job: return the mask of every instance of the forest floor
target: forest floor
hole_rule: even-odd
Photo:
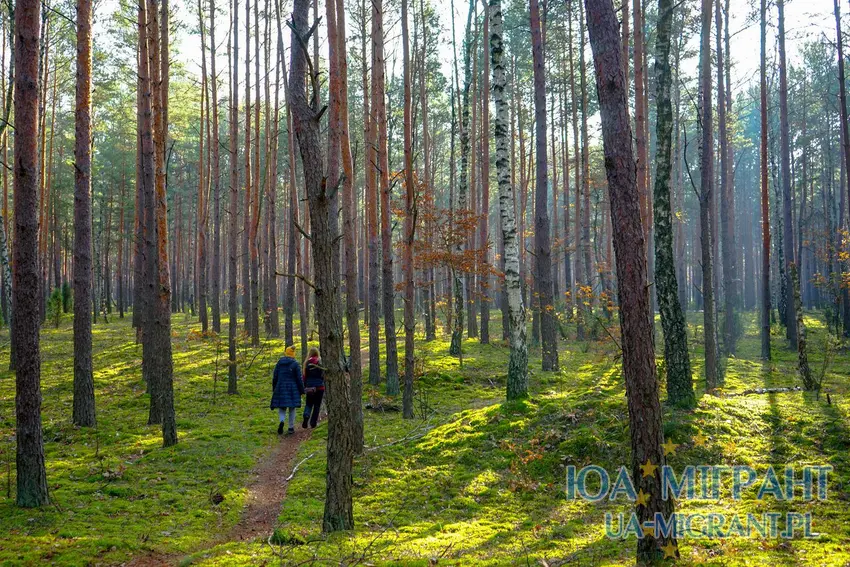
[[[623,499],[594,503],[565,497],[565,466],[596,464],[612,472],[629,463],[628,419],[616,337],[594,342],[561,341],[559,372],[540,372],[540,349],[531,349],[531,399],[517,403],[503,403],[508,349],[500,339],[483,346],[474,339],[465,341],[463,364],[447,355],[448,341],[417,342],[417,419],[404,421],[380,388],[364,388],[366,451],[355,461],[355,531],[322,536],[326,426],[322,424],[302,441],[275,435],[276,417],[268,408],[271,370],[283,343],[267,339],[261,349],[241,348],[240,395],[226,395],[226,340],[201,337],[194,317],[174,315],[175,394],[180,444],[163,450],[158,427],[146,425],[148,400],[140,374],[141,347],[136,344],[128,319],[94,325],[97,430],[77,429],[70,424],[72,393],[72,332],[69,320],[42,333],[42,377],[45,450],[52,505],[37,511],[14,506],[14,375],[0,374],[0,565],[117,565],[147,557],[175,565],[350,564],[458,565],[626,565],[634,561],[634,539],[623,541],[606,537],[605,512],[628,513],[634,506]],[[757,500],[754,491],[735,501],[726,492],[719,498],[680,501],[678,510],[685,513],[811,512],[816,539],[704,538],[681,540],[679,565],[848,565],[850,554],[850,356],[827,345],[826,330],[819,314],[807,316],[812,369],[826,374],[821,398],[798,391],[759,393],[753,389],[797,387],[796,359],[775,328],[773,363],[761,364],[755,316],[746,313],[737,357],[728,359],[725,386],[720,396],[706,396],[698,379],[698,408],[688,412],[665,407],[665,435],[680,447],[667,460],[678,471],[688,465],[749,465],[762,472],[768,466],[832,465],[827,501]],[[693,314],[689,331],[695,376],[701,375],[701,314]],[[0,333],[0,369],[8,365],[8,333]],[[268,486],[263,479],[285,480],[295,463],[300,465],[289,483]],[[494,311],[491,337],[500,338],[500,315]]]

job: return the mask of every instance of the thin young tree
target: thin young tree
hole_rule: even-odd
[[[511,182],[511,168],[509,130],[508,102],[505,96],[506,80],[504,53],[503,17],[501,0],[489,0],[489,42],[493,76],[492,89],[495,107],[494,131],[496,146],[496,164],[498,180],[500,216],[505,262],[505,286],[509,315],[510,354],[506,390],[507,400],[521,399],[528,395],[528,352],[526,338],[526,317],[523,303],[519,267],[519,253],[516,222],[516,210]]]
[[[237,285],[238,281],[237,266],[238,202],[239,181],[238,158],[238,64],[239,60],[238,25],[238,0],[233,0],[231,11],[233,22],[231,33],[231,39],[228,44],[229,49],[232,42],[232,69],[230,75],[230,140],[229,144],[230,162],[230,197],[228,210],[229,220],[228,249],[228,329],[228,394],[238,394],[236,341],[237,333]]]
[[[385,60],[383,14],[383,6],[381,0],[373,0],[372,19],[373,77],[372,90],[377,146],[376,164],[380,193],[380,224],[384,329],[386,356],[386,394],[393,397],[399,394],[398,358],[395,319],[395,298],[392,239],[392,225],[390,220],[391,192],[388,149],[387,116],[385,89]]]
[[[210,276],[211,284],[211,300],[212,328],[215,333],[221,333],[221,243],[220,166],[219,128],[218,105],[218,78],[216,70],[216,48],[215,23],[216,15],[215,0],[210,0],[209,5],[210,29],[210,80],[211,120],[210,137],[211,157],[211,190],[213,194],[213,253]]]
[[[404,302],[405,354],[405,366],[403,400],[403,417],[411,420],[414,416],[413,403],[414,357],[414,335],[415,331],[413,245],[415,230],[415,218],[416,212],[413,161],[412,106],[412,86],[408,14],[408,0],[401,0],[401,24],[402,32],[404,99],[403,104],[403,141],[405,197],[405,219],[404,223],[403,262],[405,295]]]
[[[711,38],[712,0],[702,0],[701,11],[700,69],[699,100],[698,99],[700,138],[699,146],[700,168],[699,209],[702,280],[702,292],[704,307],[705,364],[705,375],[708,390],[712,390],[719,386],[717,355],[717,344],[711,227],[710,217],[713,199],[714,166],[712,94],[711,85]]]
[[[207,308],[207,245],[209,208],[207,203],[208,189],[208,181],[205,177],[206,170],[205,137],[205,126],[209,129],[209,121],[205,119],[205,100],[207,96],[206,27],[202,2],[198,0],[197,6],[201,39],[201,92],[198,149],[198,191],[197,206],[198,212],[197,253],[196,263],[197,269],[198,306],[201,325],[204,335],[208,332],[209,322]]]
[[[780,133],[780,151],[782,190],[782,236],[784,273],[786,281],[785,286],[785,309],[786,337],[791,347],[796,351],[797,333],[796,324],[797,318],[794,297],[794,283],[791,276],[790,263],[796,263],[793,231],[791,185],[791,155],[788,110],[788,87],[785,31],[784,0],[777,0],[778,16],[779,85]]]
[[[75,135],[74,255],[74,376],[73,423],[78,426],[94,427],[96,423],[92,359],[92,210],[91,183],[91,143],[92,139],[91,116],[92,8],[90,0],[77,0],[77,61],[76,84]]]
[[[542,369],[546,371],[558,371],[558,359],[556,325],[553,296],[550,230],[550,223],[548,211],[548,191],[549,187],[546,143],[547,137],[546,86],[544,57],[539,4],[538,0],[530,0],[530,19],[532,46],[534,86],[535,128],[536,157],[535,216],[535,256],[537,292],[539,296],[542,346]]]
[[[490,118],[489,95],[491,90],[490,77],[490,59],[486,53],[487,48],[485,43],[485,52],[483,65],[481,127],[482,136],[481,147],[481,202],[478,232],[478,239],[480,251],[479,278],[480,344],[490,344],[489,328],[491,301],[489,284],[490,278],[489,252],[490,166]],[[483,30],[485,41],[489,41],[489,16],[485,15],[484,19]],[[485,10],[487,10],[487,0],[482,0]]]
[[[768,111],[766,34],[767,20],[767,0],[761,0],[760,13],[760,112],[760,182],[762,233],[761,308],[761,358],[766,361],[771,359],[770,329],[771,311],[770,266],[770,221],[768,174]]]
[[[40,350],[39,326],[41,298],[39,289],[38,246],[38,191],[39,181],[38,158],[39,121],[38,117],[39,99],[38,84],[40,28],[40,4],[36,2],[18,2],[14,12],[15,37],[14,56],[15,61],[14,94],[15,131],[14,158],[14,223],[12,296],[14,317],[12,321],[16,352],[16,441],[17,505],[24,507],[38,507],[49,503],[41,419]]]
[[[331,210],[332,188],[323,175],[324,154],[319,143],[320,121],[323,113],[319,105],[319,76],[306,48],[310,34],[316,30],[308,25],[309,0],[295,0],[291,21],[292,43],[289,86],[294,129],[300,150],[311,219],[317,321],[328,393],[328,419],[326,493],[323,526],[325,532],[348,530],[353,528],[352,493],[353,442],[352,438],[349,383],[343,367],[343,340],[339,283],[339,257],[333,251],[338,239],[337,211]],[[305,78],[310,75],[310,98],[308,99]]]
[[[678,296],[678,288],[673,251],[673,235],[670,186],[672,167],[672,142],[673,116],[671,98],[672,74],[670,64],[670,44],[674,7],[674,0],[659,0],[655,63],[657,112],[656,130],[657,134],[656,174],[654,186],[655,280],[664,338],[664,350],[666,363],[668,403],[691,408],[695,402],[687,340],[687,326]]]
[[[348,64],[346,46],[346,28],[344,0],[336,0],[336,33],[334,51],[338,60],[335,86],[339,102],[339,131],[341,151],[343,204],[344,258],[346,297],[345,310],[348,334],[349,350],[348,371],[350,384],[352,441],[354,453],[361,453],[364,445],[363,428],[361,343],[360,337],[357,268],[357,248],[355,242],[355,226],[357,219],[357,206],[354,188],[354,166],[350,140],[348,94]]]
[[[624,373],[629,416],[632,458],[631,462],[632,476],[639,490],[648,495],[648,504],[636,507],[640,525],[649,520],[655,521],[657,513],[670,521],[673,510],[673,500],[661,498],[661,472],[664,465],[662,414],[658,390],[647,277],[646,242],[641,220],[635,160],[631,145],[632,134],[627,115],[627,91],[621,59],[620,37],[612,0],[586,0],[588,28],[596,73],[597,90],[600,107],[604,150],[616,256]],[[647,530],[637,544],[637,565],[654,563],[664,557],[678,557],[677,540]]]

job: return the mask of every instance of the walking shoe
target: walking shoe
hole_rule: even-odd
[[[295,433],[295,429],[293,428],[289,428],[287,432],[287,435],[291,435]]]
[[[308,419],[310,418],[305,417],[303,420],[302,424],[302,428],[305,429],[308,427]]]
[[[281,421],[279,424],[277,431],[277,434],[280,435],[283,433],[284,424],[285,423]]]

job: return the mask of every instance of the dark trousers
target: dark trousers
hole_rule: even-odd
[[[317,390],[313,393],[306,393],[306,400],[305,409],[303,414],[303,418],[305,425],[309,421],[311,427],[316,427],[318,421],[320,409],[324,393],[324,390]]]

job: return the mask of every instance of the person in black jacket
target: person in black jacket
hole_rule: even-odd
[[[322,400],[325,388],[324,379],[324,374],[318,349],[311,347],[308,353],[308,358],[304,361],[303,372],[304,385],[306,394],[306,401],[303,416],[302,428],[307,428],[308,422],[313,429],[317,424]]]
[[[278,435],[282,434],[287,409],[289,411],[288,434],[294,434],[296,408],[301,408],[301,396],[306,392],[301,377],[301,368],[295,357],[295,346],[290,346],[285,349],[285,354],[276,364],[273,374],[273,393],[270,405],[271,409],[277,409],[279,414]]]

